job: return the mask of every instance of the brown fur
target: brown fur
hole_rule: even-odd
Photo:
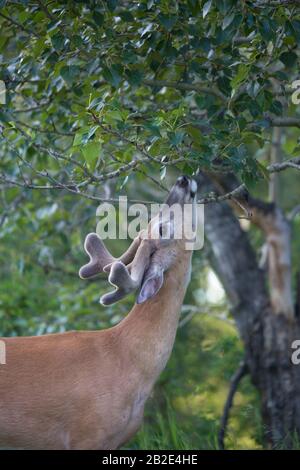
[[[72,332],[34,337],[6,338],[6,365],[0,365],[0,447],[5,448],[70,449],[114,449],[128,441],[140,426],[143,415],[144,405],[158,376],[165,366],[171,352],[175,337],[179,314],[185,291],[190,264],[191,252],[184,252],[178,241],[177,249],[181,251],[177,261],[165,275],[164,285],[154,298],[141,305],[135,305],[126,318],[113,328],[101,331]]]
[[[172,240],[169,245],[153,254],[152,265],[156,262],[166,267],[163,284],[157,294],[140,304],[136,304],[126,318],[113,328],[101,331],[72,332],[34,337],[6,338],[6,365],[0,365],[0,448],[42,449],[117,449],[133,436],[141,424],[145,403],[157,378],[165,366],[173,347],[180,311],[189,277],[192,251],[185,251],[185,240]],[[178,179],[170,194],[181,203],[192,200],[191,188],[197,189],[186,177]],[[156,254],[159,259],[155,261]]]

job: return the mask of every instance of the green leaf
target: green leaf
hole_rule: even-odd
[[[120,186],[119,190],[122,190],[126,185],[128,181],[129,177],[129,175],[126,175],[126,176]]]
[[[248,190],[253,191],[255,187],[257,182],[257,178],[252,173],[246,172],[242,172],[241,175],[242,182],[245,184]]]
[[[117,110],[108,110],[110,111],[106,111],[104,116],[105,122],[114,125],[116,121],[123,121],[123,117],[121,112]]]
[[[121,17],[123,21],[129,22],[133,22],[134,20],[134,18],[130,11],[124,11],[120,13],[120,17]]]
[[[63,66],[60,70],[60,74],[63,79],[68,83],[72,83],[74,80],[74,79],[78,78],[79,72],[80,72],[80,68],[78,66],[74,65],[66,65],[68,66]]]
[[[192,125],[188,125],[186,129],[193,141],[193,146],[196,148],[200,148],[203,141],[203,137],[201,131],[196,127]]]
[[[99,127],[98,125],[94,125],[96,126],[88,127],[86,126],[79,130],[75,135],[73,143],[73,147],[75,147],[87,144],[89,140],[93,137],[96,131]]]
[[[288,138],[290,139],[286,139],[285,142],[282,143],[282,147],[285,153],[290,154],[292,154],[295,149],[297,146],[297,140],[292,138]]]
[[[109,10],[111,11],[109,12],[113,12],[115,9],[118,3],[118,0],[106,0],[107,5]]]
[[[262,147],[264,146],[265,142],[265,141],[261,135],[257,133],[248,131],[244,132],[243,132],[242,136],[245,143],[250,145],[252,144],[254,140],[256,140],[259,146]]]
[[[51,37],[51,42],[53,47],[56,51],[60,51],[63,50],[65,43],[66,37],[59,33]]]
[[[80,145],[82,141],[82,133],[78,132],[75,135],[73,142],[73,146],[75,147]]]
[[[93,15],[93,19],[95,23],[98,27],[102,26],[104,22],[104,15],[98,11],[96,10],[94,10]]]
[[[133,86],[139,86],[141,83],[143,78],[143,74],[138,70],[136,69],[132,70],[128,69],[126,71],[126,75],[128,78],[129,83]]]
[[[265,17],[261,23],[260,28],[260,32],[262,37],[265,41],[269,41],[277,39],[276,38],[276,23],[275,25],[271,18],[267,18]]]
[[[86,162],[92,170],[93,169],[94,169],[96,165],[101,149],[101,143],[99,142],[89,142],[81,148],[84,158]]]
[[[209,0],[204,4],[203,9],[203,19],[205,19],[205,18],[209,12],[211,8],[212,4],[212,0]]]
[[[289,52],[285,52],[281,54],[279,58],[282,63],[287,67],[294,67],[292,66],[296,63],[298,56],[294,52],[290,51]]]
[[[0,122],[3,122],[8,123],[10,119],[10,116],[6,113],[2,111],[0,111]]]
[[[171,15],[159,14],[158,17],[158,19],[161,24],[167,31],[171,31],[177,20],[177,16]]]
[[[249,74],[250,69],[250,65],[246,64],[240,64],[238,67],[237,73],[231,80],[231,85],[233,90],[236,90],[247,78]]]
[[[163,166],[160,171],[160,179],[162,180],[166,177],[167,167],[165,166]]]
[[[233,12],[232,14],[225,16],[225,17],[222,23],[222,30],[225,30],[232,22],[235,16],[235,15]]]
[[[281,116],[283,112],[283,107],[281,102],[277,100],[273,101],[271,103],[270,109],[269,107],[270,112],[274,113],[276,115]]]
[[[117,66],[117,65],[113,65],[110,67],[103,67],[102,74],[103,74],[103,78],[116,88],[117,88],[120,83],[122,79],[121,75],[120,74],[120,67]]]
[[[161,134],[160,129],[158,125],[154,123],[146,123],[148,122],[144,123],[144,128],[148,130],[151,133],[152,137],[156,137],[160,138],[161,136]]]
[[[257,167],[264,178],[268,181],[269,181],[270,177],[270,175],[265,165],[258,161],[256,161]]]
[[[179,145],[182,141],[184,137],[185,133],[181,131],[177,131],[175,132],[169,132],[168,135],[169,139],[171,144],[175,146]]]

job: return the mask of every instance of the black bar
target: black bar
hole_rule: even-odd
[[[82,466],[83,469],[88,468],[102,468],[104,469],[109,467],[140,468],[145,465],[149,467],[161,465],[169,465],[179,467],[188,465],[192,468],[198,466],[202,467],[206,470],[206,465],[230,465],[231,469],[241,469],[240,465],[246,463],[250,465],[258,463],[261,465],[265,464],[269,468],[272,463],[279,465],[281,464],[286,465],[287,459],[290,466],[293,462],[293,457],[298,463],[299,459],[298,453],[294,451],[203,451],[196,450],[182,451],[173,450],[161,451],[134,450],[124,451],[15,451],[5,450],[0,453],[0,458],[1,468],[5,468],[4,465],[18,465],[22,466],[30,464],[32,468],[39,468],[48,466],[56,470],[54,466],[59,464],[64,466],[73,465]]]

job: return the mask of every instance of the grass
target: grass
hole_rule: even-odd
[[[234,326],[217,319],[203,315],[196,315],[191,322],[179,331],[172,356],[154,391],[153,395],[147,403],[144,424],[139,432],[126,448],[157,450],[165,450],[218,449],[217,438],[220,419],[228,391],[230,377],[238,365],[243,353],[243,349]],[[231,412],[225,443],[227,449],[261,449],[261,426],[258,396],[248,377],[244,377],[237,392]]]
[[[141,429],[132,443],[127,448],[154,450],[170,450],[174,449],[179,450],[189,450],[193,449],[193,446],[189,439],[189,435],[180,428],[180,424],[178,423],[176,414],[168,402],[165,414],[157,411],[151,423],[144,423]]]

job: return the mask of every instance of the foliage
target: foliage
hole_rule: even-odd
[[[6,85],[6,105],[0,105],[0,195],[1,201],[0,228],[0,335],[42,334],[73,329],[91,329],[112,326],[126,314],[133,299],[124,299],[119,305],[105,310],[98,305],[102,280],[84,282],[78,279],[77,270],[85,260],[82,244],[85,234],[96,227],[95,210],[98,203],[125,193],[132,199],[162,200],[166,188],[178,173],[194,173],[201,169],[213,171],[233,171],[249,187],[256,183],[257,192],[265,195],[268,177],[268,158],[273,125],[289,127],[283,138],[284,157],[291,158],[298,156],[300,118],[298,109],[291,101],[291,84],[297,77],[299,64],[298,47],[300,40],[300,9],[294,2],[214,0],[167,1],[163,0],[119,1],[14,1],[0,1],[0,78]],[[129,446],[140,448],[216,448],[216,435],[230,377],[242,356],[242,347],[229,317],[227,304],[211,305],[203,295],[205,288],[205,266],[202,254],[196,254],[193,279],[185,302],[209,313],[196,316],[179,331],[172,359],[163,375],[147,408],[146,425]],[[236,399],[227,440],[229,448],[261,448],[258,397],[250,384],[245,378]],[[281,181],[283,207],[290,210],[300,198],[297,175],[283,174]],[[127,242],[112,243],[113,252],[122,252]],[[257,247],[262,243],[258,234],[251,230],[251,239]],[[299,240],[294,240],[294,258],[299,251]],[[211,314],[224,314],[221,320]]]
[[[216,165],[235,170],[249,185],[255,178],[266,176],[264,168],[254,157],[254,151],[264,145],[274,119],[297,112],[290,99],[291,83],[297,76],[297,49],[300,39],[300,10],[291,3],[278,4],[257,2],[237,2],[233,0],[173,2],[161,1],[123,2],[112,1],[98,2],[93,1],[51,2],[51,6],[40,2],[2,2],[1,75],[7,86],[7,106],[1,108],[3,138],[1,167],[7,178],[34,184],[46,184],[81,190],[113,176],[119,176],[122,181],[135,171],[147,172],[160,170],[163,177],[170,166],[177,162],[178,170],[189,173],[200,167],[213,169]],[[297,146],[289,151],[292,157],[298,150]]]

